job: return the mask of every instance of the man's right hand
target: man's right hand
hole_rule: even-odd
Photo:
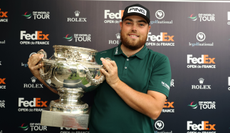
[[[40,75],[39,70],[43,65],[40,63],[39,63],[44,56],[43,54],[34,54],[28,59],[28,63],[27,63],[30,70],[33,75],[38,79],[40,78]]]

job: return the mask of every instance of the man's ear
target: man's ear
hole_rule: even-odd
[[[151,28],[151,27],[149,24],[148,31],[149,32]]]
[[[120,28],[122,28],[122,22],[120,22]]]

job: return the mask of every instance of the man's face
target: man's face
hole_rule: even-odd
[[[126,17],[121,23],[120,21],[121,33],[121,41],[124,46],[130,49],[135,50],[139,49],[139,48],[143,47],[146,41],[148,33],[151,27],[151,26],[148,25],[147,21],[143,18],[139,16],[134,15]]]

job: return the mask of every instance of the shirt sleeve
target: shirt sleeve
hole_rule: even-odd
[[[168,99],[170,89],[171,75],[171,69],[169,60],[167,56],[163,56],[157,60],[154,64],[152,73],[150,78],[149,85],[149,90],[151,90],[159,92],[164,94]]]

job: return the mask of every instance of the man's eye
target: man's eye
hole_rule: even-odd
[[[140,26],[144,26],[144,24],[139,24]]]

